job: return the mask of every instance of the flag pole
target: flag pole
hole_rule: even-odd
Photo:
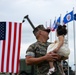
[[[52,43],[52,32],[50,32],[50,40]],[[50,27],[49,25],[50,31],[52,27],[51,26],[51,18],[50,20]]]
[[[26,17],[25,15],[22,21],[23,24],[25,21],[25,19],[27,19],[33,29],[35,29],[35,27],[31,21],[28,16],[30,15],[26,15]]]
[[[61,21],[61,17],[62,15],[60,13],[60,26],[62,24]]]
[[[75,75],[76,75],[76,57],[75,59],[76,55],[76,51],[75,50],[76,49],[75,45],[76,47],[75,42],[75,26],[74,15],[73,17],[73,29],[74,33],[73,31],[74,40],[74,61],[75,71]],[[74,14],[74,6],[73,8],[73,16]]]
[[[47,20],[45,26],[46,24],[46,29],[47,27]]]
[[[62,25],[61,21],[61,17],[62,15],[60,13],[60,25]],[[61,62],[62,68],[63,66],[63,59]]]
[[[55,40],[57,40],[56,32],[56,28],[55,31]],[[55,21],[56,21],[56,17],[55,16]],[[56,26],[56,22],[55,23]]]
[[[68,58],[68,75],[69,75],[69,56]],[[67,40],[68,44],[69,43],[68,39],[70,38],[68,38],[69,34],[67,34],[67,38],[66,36]],[[68,26],[68,22],[67,25],[67,29],[69,32]],[[69,47],[69,44],[66,45]],[[68,11],[65,12],[68,13]]]

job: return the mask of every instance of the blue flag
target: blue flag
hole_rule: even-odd
[[[61,17],[60,16],[57,20],[57,24],[58,22],[60,25],[61,20]]]
[[[59,26],[61,22],[61,18],[60,16],[57,20],[56,25],[56,29],[58,26],[58,24]]]
[[[73,11],[72,11],[68,13],[64,16],[63,20],[64,25],[65,24],[73,20]]]
[[[76,14],[74,14],[74,20],[76,20]]]

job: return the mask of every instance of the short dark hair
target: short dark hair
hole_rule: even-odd
[[[58,36],[62,35],[66,35],[67,33],[66,25],[61,26],[63,25],[58,25],[57,30],[56,29],[57,33]]]

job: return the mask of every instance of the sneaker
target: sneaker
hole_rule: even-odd
[[[46,74],[49,75],[51,75],[54,71],[55,73],[55,67],[52,68],[48,70],[50,71]]]
[[[65,75],[65,73],[62,74]]]
[[[48,72],[47,75],[50,75],[54,72],[52,71],[50,72]]]

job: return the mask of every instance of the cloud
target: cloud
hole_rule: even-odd
[[[38,24],[42,24],[46,25],[46,21],[49,27],[50,23],[50,18],[52,22],[51,22],[52,24],[56,16],[57,19],[60,15],[60,13],[63,20],[63,18],[66,13],[67,10],[69,12],[74,9],[72,8],[75,7],[76,9],[76,4],[76,0],[65,0],[67,1],[61,0],[0,0],[0,21],[13,21],[22,22],[24,16],[28,14],[30,19],[35,26],[40,25]],[[36,39],[32,32],[33,30],[31,26],[30,25],[26,19],[25,23],[23,23],[22,30],[22,36],[21,49],[21,53],[20,57],[23,58],[25,58],[25,53],[28,46],[32,43],[36,41]],[[69,28],[68,33],[69,31],[69,38],[68,36],[69,42],[69,46],[71,50],[70,59],[70,61],[68,61],[72,64],[74,63],[74,59],[73,61],[72,56],[74,55],[73,42],[74,44],[73,39],[73,22],[71,22],[68,24]],[[55,35],[52,35],[53,42],[55,39]],[[74,12],[76,12],[76,10],[75,8]],[[47,40],[50,41],[50,40],[51,39]]]

